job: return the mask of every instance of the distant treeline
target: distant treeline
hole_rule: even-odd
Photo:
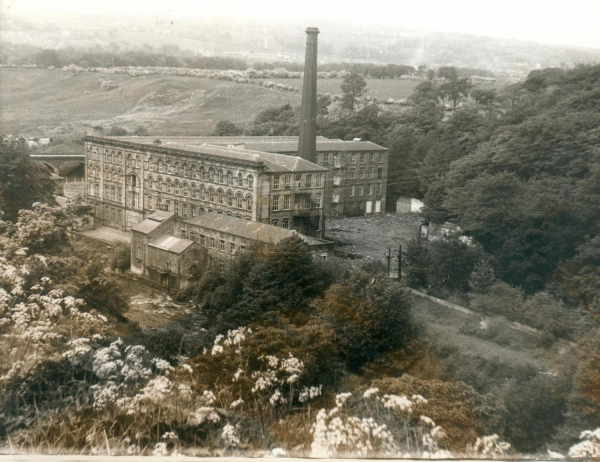
[[[1,61],[3,65],[33,65],[44,68],[53,66],[59,68],[73,64],[83,68],[96,67],[108,68],[113,67],[139,66],[148,67],[169,67],[203,69],[236,70],[244,70],[248,68],[246,61],[240,59],[227,57],[211,57],[195,54],[186,50],[180,50],[177,46],[162,47],[158,52],[149,47],[147,49],[141,48],[122,50],[117,46],[112,49],[105,47],[46,49],[24,45],[5,44],[1,52]]]
[[[61,68],[72,64],[84,68],[139,67],[163,67],[197,69],[232,70],[245,70],[251,68],[258,70],[286,69],[291,72],[303,72],[303,63],[277,61],[248,64],[247,60],[230,57],[212,57],[200,55],[173,45],[165,45],[156,50],[148,45],[130,49],[122,49],[117,45],[110,45],[106,47],[71,47],[56,49],[50,49],[20,44],[6,43],[0,52],[0,61],[3,66],[34,66],[42,68],[54,67]],[[394,79],[417,72],[427,72],[422,66],[419,70],[407,65],[338,62],[322,64],[317,68],[321,72],[339,72],[343,70],[360,73],[366,77],[376,79]],[[483,77],[494,77],[493,73],[484,69],[456,68],[460,78],[475,75]]]

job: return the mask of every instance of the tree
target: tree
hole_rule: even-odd
[[[359,270],[352,273],[341,283],[332,285],[326,292],[323,299],[316,301],[318,310],[323,318],[337,334],[342,352],[351,371],[359,371],[362,366],[386,353],[405,346],[414,336],[415,332],[410,312],[411,300],[406,288],[385,278],[383,272],[376,273]]]
[[[438,75],[440,78],[444,78],[448,80],[457,80],[458,78],[458,73],[456,67],[452,66],[443,66],[438,69]]]
[[[1,138],[0,143],[0,208],[4,213],[4,220],[16,221],[20,210],[30,208],[34,202],[46,202],[54,205],[54,181],[50,179],[50,172],[48,168],[39,163],[32,161],[29,156],[29,150],[24,140],[12,141]]]
[[[323,115],[323,116],[328,114],[330,105],[331,105],[332,99],[330,95],[328,94],[319,94],[317,100],[317,111],[318,115]]]
[[[453,104],[454,110],[456,110],[458,103],[467,98],[472,87],[472,83],[466,78],[451,80],[440,85],[440,92],[443,98],[448,98]]]
[[[346,109],[353,111],[358,98],[363,95],[366,90],[367,84],[365,80],[361,74],[355,73],[353,72],[344,79],[341,88],[343,96],[342,97],[342,106]]]
[[[428,274],[431,263],[431,259],[427,245],[418,238],[413,238],[407,245],[407,249],[404,253],[403,258],[407,268],[407,273],[406,281],[408,286],[415,288],[419,288],[428,287]]]
[[[232,122],[227,120],[222,120],[217,122],[214,133],[215,136],[237,136],[242,134],[242,130],[236,125]]]
[[[495,89],[482,89],[476,88],[471,91],[471,96],[475,99],[476,103],[487,108],[488,110],[492,109],[497,97]]]
[[[495,276],[494,269],[487,259],[484,259],[476,264],[470,276],[469,286],[472,292],[485,294],[495,281]]]

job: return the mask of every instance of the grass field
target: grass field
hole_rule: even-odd
[[[114,75],[107,77],[119,86],[112,91],[102,91],[100,87],[100,75],[95,73],[73,74],[56,70],[10,69],[0,69],[0,133],[30,136],[79,136],[84,133],[86,126],[95,125],[111,126],[116,124],[130,131],[141,125],[151,133],[178,135],[211,134],[217,121],[226,119],[241,125],[248,123],[261,111],[269,107],[286,104],[299,105],[301,98],[300,94],[282,92],[253,85],[242,85],[229,82],[174,76],[140,76]]]
[[[373,96],[379,99],[385,99],[390,97],[394,99],[408,98],[420,82],[416,81],[394,80],[383,80],[367,79],[367,87],[365,95]],[[343,79],[318,79],[317,84],[318,91],[322,93],[341,94],[341,86]],[[257,79],[258,82],[266,80],[286,85],[290,85],[302,89],[302,79]]]

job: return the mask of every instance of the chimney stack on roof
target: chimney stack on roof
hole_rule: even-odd
[[[310,27],[306,29],[307,37],[305,61],[303,85],[301,113],[298,153],[299,156],[311,162],[316,163],[316,128],[317,106],[317,37],[320,31],[315,27]]]

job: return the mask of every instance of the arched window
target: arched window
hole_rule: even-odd
[[[170,162],[167,162],[166,165],[166,171],[168,174],[172,174],[172,167]]]
[[[120,150],[117,155],[117,159],[119,164],[123,163],[122,162],[122,153]]]
[[[168,178],[166,180],[166,189],[167,193],[171,193],[171,180],[172,179]]]
[[[224,204],[224,191],[221,189],[220,188],[217,192],[218,198],[218,203],[220,204]]]
[[[194,183],[192,183],[191,186],[191,197],[195,199],[197,198],[197,185]]]
[[[233,193],[230,189],[228,192],[227,190],[227,205],[231,207],[233,207]]]
[[[159,176],[157,179],[157,189],[158,191],[162,191],[164,190],[163,185],[163,181],[162,177]]]
[[[173,184],[174,188],[174,194],[179,195],[180,193],[180,184],[178,180],[175,180]]]
[[[200,170],[201,179],[204,181],[208,181],[209,179],[209,175],[207,171],[206,171],[204,167],[201,167]]]
[[[201,185],[200,188],[200,199],[204,201],[206,200],[206,191],[204,185]]]
[[[150,157],[150,159],[149,157],[148,167],[150,171],[154,171],[154,159]]]
[[[153,179],[152,175],[149,175],[147,179],[148,189],[152,189],[153,187]]]
[[[185,164],[184,167],[184,176],[186,177],[190,177],[190,168],[188,164]]]
[[[231,171],[228,171],[227,174],[227,184],[231,186],[233,186],[233,175]]]
[[[126,157],[126,166],[131,166],[131,156],[128,154]]]
[[[237,208],[242,209],[243,207],[243,197],[241,193],[239,193],[236,195],[236,199],[237,205],[236,203]]]
[[[195,165],[192,165],[192,176],[194,179],[198,179],[198,171]]]
[[[189,188],[187,182],[183,182],[182,186],[183,188],[183,195],[184,197],[188,197],[189,193]]]
[[[321,193],[317,193],[316,196],[316,201],[315,199],[316,204],[316,208],[321,208],[322,206],[322,197]]]
[[[159,172],[164,172],[164,166],[163,161],[159,159],[158,164]]]
[[[110,163],[114,162],[113,161],[113,156],[112,152],[108,154],[108,159],[106,160]]]
[[[246,197],[246,208],[248,211],[252,211],[253,203],[253,199],[252,195],[248,194]]]
[[[139,157],[140,156],[136,156],[135,161],[135,167],[137,168],[141,168],[141,161]]]
[[[210,181],[214,181],[215,177],[215,171],[213,167],[210,167],[209,170],[209,179]]]
[[[220,169],[218,174],[219,176],[218,180],[220,184],[224,182],[224,173],[222,169]]]
[[[148,195],[147,198],[147,208],[151,210],[153,209],[153,197],[150,195]]]
[[[238,173],[237,179],[238,181],[238,187],[243,187],[243,177],[241,173]]]
[[[209,188],[208,191],[208,199],[210,202],[214,202],[215,200],[215,193],[213,188]]]
[[[248,187],[251,189],[253,189],[254,181],[254,179],[252,175],[250,175],[247,177],[248,183]]]

